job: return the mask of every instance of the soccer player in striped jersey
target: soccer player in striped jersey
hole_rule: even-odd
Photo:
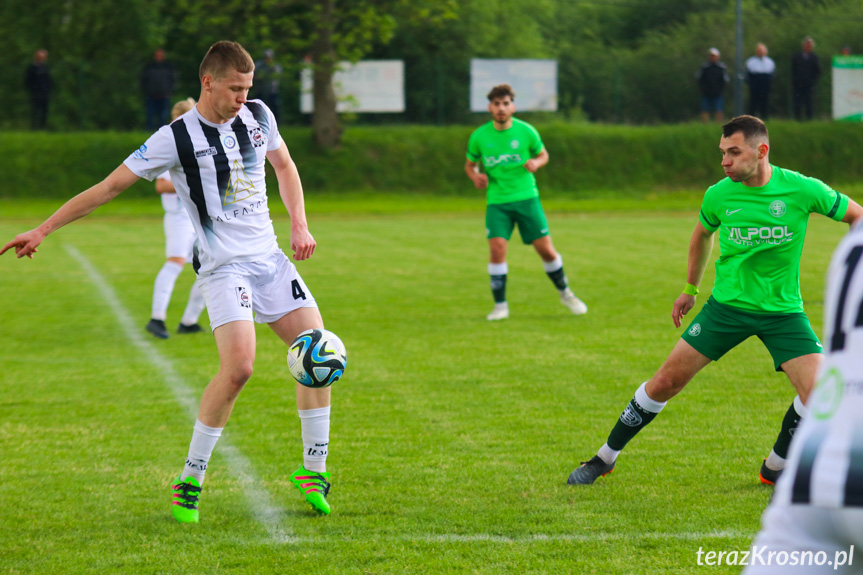
[[[170,171],[165,171],[156,178],[156,191],[161,197],[161,201],[165,212],[163,225],[166,240],[165,247],[167,260],[163,265],[155,279],[150,319],[145,329],[159,339],[169,339],[169,333],[165,324],[169,304],[176,282],[186,263],[192,263],[195,232],[192,223],[177,194],[170,176]],[[177,330],[178,334],[188,334],[204,332],[198,322],[205,305],[197,280],[192,286],[187,304]],[[173,120],[192,109],[196,103],[192,97],[175,103],[171,111]]]
[[[256,346],[254,321],[268,324],[287,346],[303,330],[324,327],[315,299],[288,257],[279,248],[270,215],[265,180],[265,160],[269,161],[277,177],[279,194],[291,218],[290,244],[294,260],[301,261],[313,256],[317,244],[308,229],[301,179],[269,109],[260,101],[246,99],[253,80],[254,64],[246,50],[234,41],[214,43],[200,65],[201,96],[195,108],[160,129],[103,181],[74,197],[38,227],[17,236],[0,250],[0,255],[14,246],[17,257],[32,257],[48,234],[107,203],[142,177],[152,180],[167,169],[196,230],[197,240],[193,264],[199,276],[219,354],[220,369],[204,391],[185,466],[172,486],[172,515],[182,523],[198,523],[198,503],[208,462],[241,390],[252,375]],[[328,514],[329,473],[325,470],[329,438],[330,388],[312,389],[296,384],[296,400],[301,424],[303,463],[290,478],[316,512]]]
[[[806,413],[805,404],[822,357],[822,348],[804,312],[799,279],[800,258],[810,214],[817,213],[848,224],[863,214],[861,206],[817,180],[770,164],[768,130],[760,119],[741,115],[724,125],[719,147],[726,178],[706,190],[698,220],[690,240],[686,287],[673,305],[672,320],[677,328],[693,306],[713,246],[714,234],[719,231],[720,250],[713,293],[654,376],[637,388],[597,455],[574,470],[568,479],[569,484],[590,484],[613,470],[619,453],[631,439],[653,420],[672,397],[679,393],[699,371],[753,335],[763,341],[772,357],[775,370],[785,372],[798,395],[788,409],[771,452],[762,465],[759,477],[762,483],[773,484],[786,463],[789,444],[801,417]]]
[[[861,573],[863,538],[863,373],[863,218],[838,245],[829,268],[824,303],[824,333],[825,359],[820,368],[818,381],[808,404],[809,414],[802,422],[793,439],[785,472],[778,480],[773,498],[762,519],[763,527],[755,542],[745,575],[769,575],[795,572],[817,575],[823,573]],[[787,565],[800,565],[796,571]]]

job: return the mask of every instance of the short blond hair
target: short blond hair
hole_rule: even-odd
[[[172,120],[176,120],[180,116],[191,110],[195,105],[197,101],[193,98],[189,97],[174,104],[171,111]]]
[[[209,75],[216,80],[220,79],[233,70],[244,74],[253,72],[255,68],[253,60],[249,54],[239,43],[230,41],[220,41],[211,46],[201,63],[199,70],[199,78],[203,79],[204,75]]]

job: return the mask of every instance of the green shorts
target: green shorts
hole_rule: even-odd
[[[530,199],[515,202],[498,204],[488,204],[486,214],[487,238],[501,237],[509,240],[517,223],[523,244],[530,244],[540,238],[549,235],[549,227],[538,196]]]
[[[781,371],[781,365],[794,358],[813,353],[823,353],[823,349],[804,312],[777,314],[762,314],[750,312],[719,303],[711,296],[701,310],[681,337],[699,352],[714,361],[718,360],[726,353],[752,335],[758,336],[767,348],[773,359],[776,371]]]

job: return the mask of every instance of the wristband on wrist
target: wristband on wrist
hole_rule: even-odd
[[[698,287],[692,284],[688,283],[686,283],[682,293],[689,295],[696,296],[698,295],[699,291]]]

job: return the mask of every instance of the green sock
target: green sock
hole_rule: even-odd
[[[779,456],[783,458],[787,458],[789,446],[794,433],[797,428],[801,418],[805,415],[806,409],[798,395],[787,411],[783,419],[781,429],[772,450]]]
[[[616,451],[622,450],[630,440],[654,419],[667,403],[654,401],[645,392],[646,382],[640,386],[614,426],[608,438],[607,443],[610,448]]]
[[[507,274],[501,275],[490,275],[490,285],[495,303],[502,303],[506,301],[506,288]]]
[[[548,276],[559,291],[565,290],[568,286],[568,280],[564,272],[563,267],[558,268],[560,269],[550,272],[546,272]]]
[[[559,291],[565,290],[568,286],[568,280],[564,272],[562,256],[559,253],[556,258],[549,262],[543,261],[543,267],[548,276]]]

